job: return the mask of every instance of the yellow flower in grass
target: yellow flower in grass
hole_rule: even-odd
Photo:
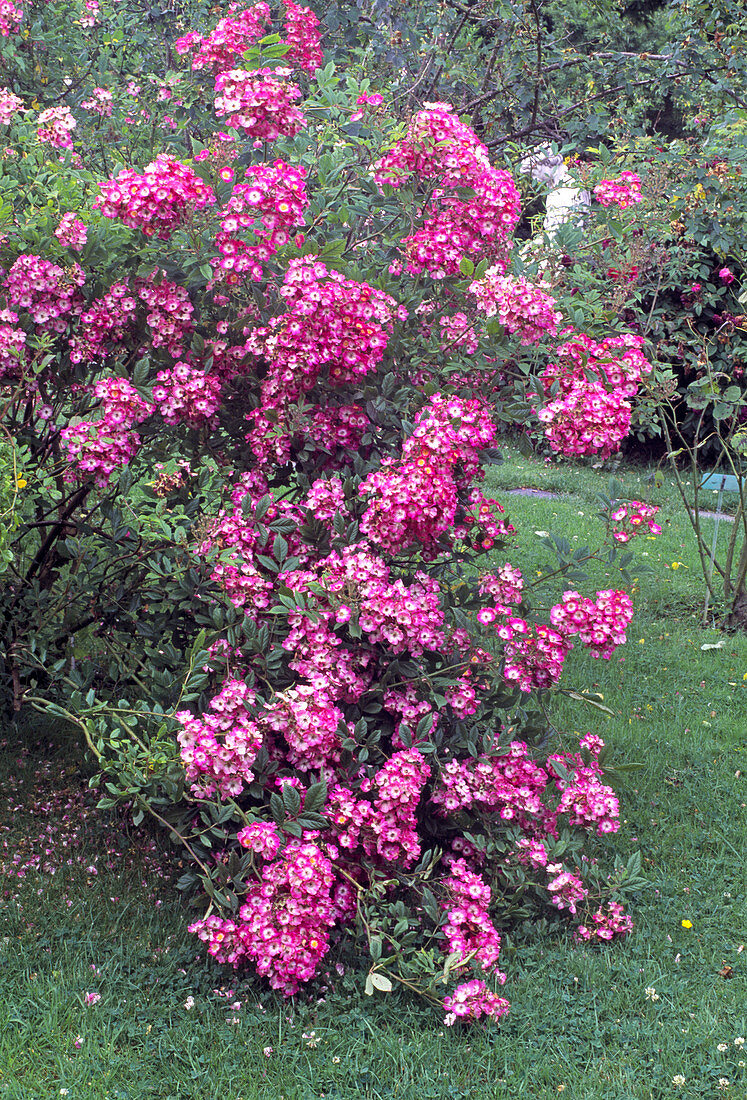
[[[684,919],[680,922],[683,928],[688,930],[692,928],[693,926],[692,922],[688,919]]]

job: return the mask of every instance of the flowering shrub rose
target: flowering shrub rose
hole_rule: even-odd
[[[183,55],[196,51],[190,65],[195,71],[207,68],[217,74],[229,70],[249,47],[269,31],[271,19],[269,6],[264,3],[258,3],[241,11],[236,11],[237,5],[233,5],[230,14],[219,20],[215,27],[210,33],[203,36],[193,32],[176,40],[175,46],[177,53]]]
[[[509,1001],[498,997],[488,989],[484,981],[476,979],[456,987],[452,994],[444,999],[443,1006],[446,1012],[445,1023],[451,1027],[457,1019],[466,1018],[477,1019],[483,1015],[497,1019],[509,1011]]]
[[[66,270],[35,255],[21,254],[13,263],[2,284],[6,299],[7,306],[26,311],[30,320],[42,328],[60,334],[66,331],[71,314],[80,301],[79,288],[85,283],[85,272],[76,262]]]
[[[641,351],[645,341],[641,336],[631,333],[606,338],[599,342],[593,340],[583,333],[566,333],[566,339],[553,349],[553,358],[545,367],[541,374],[546,394],[550,395],[553,385],[557,383],[561,393],[566,394],[589,380],[589,375],[594,376],[625,397],[635,396],[643,375],[651,373],[652,367]]]
[[[7,685],[11,706],[29,697],[80,723],[107,784],[102,804],[133,802],[136,821],[150,811],[184,844],[190,865],[182,882],[210,898],[210,910],[190,926],[218,963],[255,967],[280,993],[294,995],[348,939],[369,948],[371,990],[399,981],[417,984],[455,1020],[503,1016],[509,1005],[487,983],[502,984],[499,925],[508,924],[515,895],[536,914],[572,917],[580,938],[597,943],[630,930],[618,899],[637,879],[633,872],[606,879],[590,849],[619,826],[618,798],[604,780],[601,740],[592,732],[576,748],[537,748],[534,719],[546,712],[574,643],[607,660],[624,640],[633,609],[623,589],[564,593],[545,615],[533,612],[503,503],[483,494],[485,467],[496,459],[497,413],[482,379],[537,354],[545,371],[534,389],[548,440],[565,453],[610,454],[626,433],[632,396],[648,365],[637,336],[571,334],[547,288],[509,270],[520,203],[514,181],[447,103],[415,111],[404,129],[358,86],[345,93],[321,62],[316,18],[288,2],[280,69],[266,64],[267,6],[230,10],[215,28],[180,40],[192,67],[152,83],[150,135],[162,134],[161,152],[143,137],[127,168],[88,171],[97,127],[118,116],[120,92],[88,87],[79,119],[66,104],[45,113],[64,207],[31,211],[27,244],[20,230],[3,242],[0,367],[9,438],[18,438],[40,494],[23,527],[18,579],[0,599],[14,634]],[[615,539],[652,517],[636,502],[609,519],[611,570]],[[348,128],[354,107],[375,108],[375,127],[359,137]],[[12,116],[18,142],[40,122]],[[429,957],[430,975],[417,978],[416,954]],[[214,106],[197,82],[215,78]],[[73,644],[88,647],[89,661],[72,661]],[[44,633],[43,679],[34,641]],[[433,993],[438,974],[458,985]],[[18,158],[19,181],[34,168]]]
[[[110,90],[100,87],[95,87],[91,94],[91,99],[81,102],[81,108],[97,114],[103,118],[112,116],[112,104],[113,94]]]
[[[641,351],[644,341],[640,336],[628,333],[596,342],[583,333],[567,333],[568,339],[554,349],[553,358],[545,367],[541,375],[545,396],[550,397],[559,391],[558,395],[541,407],[534,409],[544,427],[546,440],[554,451],[567,454],[608,456],[617,451],[629,432],[632,414],[632,405],[629,399],[636,395],[642,376],[653,370]]]
[[[322,66],[323,58],[321,49],[320,22],[314,13],[309,7],[296,4],[293,0],[284,0],[284,23],[285,41],[290,49],[284,55],[285,61],[312,75]]]

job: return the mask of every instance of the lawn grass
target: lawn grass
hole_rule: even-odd
[[[254,1099],[500,1100],[565,1096],[574,1100],[663,1100],[671,1097],[747,1099],[746,1050],[733,1042],[747,1034],[747,922],[745,852],[747,833],[747,638],[700,627],[704,594],[688,520],[669,483],[652,487],[646,470],[628,470],[621,477],[629,494],[661,505],[662,535],[637,543],[652,571],[638,574],[637,612],[627,645],[605,663],[575,650],[566,662],[567,682],[601,691],[612,717],[567,699],[561,705],[559,726],[569,734],[594,728],[612,745],[617,760],[642,762],[621,793],[624,824],[614,844],[624,856],[640,848],[650,887],[632,907],[636,930],[625,942],[599,951],[544,932],[504,941],[503,959],[512,1011],[499,1028],[447,1029],[438,1014],[400,995],[363,997],[361,975],[349,972],[302,998],[281,1002],[256,983],[205,962],[186,929],[191,914],[172,884],[180,868],[116,820],[92,813],[68,747],[41,750],[8,744],[0,751],[0,780],[9,799],[0,809],[0,857],[5,867],[0,920],[0,1099],[37,1100],[67,1095],[72,1100]],[[510,454],[507,464],[492,471],[490,489],[506,506],[519,531],[514,561],[538,573],[553,566],[533,532],[551,529],[580,545],[593,544],[601,529],[593,499],[609,475],[588,468],[548,466]],[[559,499],[541,500],[508,495],[505,490],[526,485],[561,492]],[[587,588],[613,587],[617,580],[594,562]],[[39,854],[48,867],[15,873]],[[100,1003],[86,1006],[85,993],[100,992]]]

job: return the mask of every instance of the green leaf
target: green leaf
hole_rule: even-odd
[[[193,662],[196,655],[202,650],[206,637],[206,630],[203,628],[198,634],[190,650],[190,657]]]
[[[444,962],[443,975],[442,979],[445,985],[448,981],[451,970],[461,962],[464,957],[463,952],[459,951],[456,951],[449,954]]]
[[[320,813],[323,809],[326,803],[327,795],[327,785],[325,780],[321,780],[320,782],[312,785],[307,790],[304,802],[304,814],[316,813]]]
[[[370,974],[369,977],[371,983],[374,988],[384,992],[391,992],[393,986],[391,980],[383,974],[375,971]]]
[[[627,874],[631,877],[635,877],[641,874],[641,856],[640,851],[636,851],[628,859],[626,867]]]
[[[408,726],[404,723],[399,726],[398,737],[405,749],[409,749],[412,747],[413,739],[412,733]]]
[[[328,819],[321,815],[314,813],[307,813],[303,811],[301,816],[297,818],[297,823],[300,829],[307,831],[318,831],[328,827],[329,823]]]
[[[270,809],[274,822],[281,826],[286,819],[285,807],[282,797],[277,793],[273,793],[270,798]]]
[[[563,764],[556,760],[550,759],[549,762],[551,767],[558,777],[565,782],[567,782],[569,778],[569,773]]]
[[[254,517],[257,522],[259,522],[263,519],[272,503],[273,497],[268,494],[259,499],[254,509]],[[242,503],[242,511],[244,500],[248,502],[251,506],[251,494],[247,494]]]
[[[518,437],[515,441],[517,448],[522,456],[528,458],[532,456],[534,452],[532,445],[528,437],[522,434],[518,436]]]
[[[599,701],[599,697],[595,697],[591,694],[581,693],[570,690],[562,692],[569,698],[583,702],[597,709],[610,716],[614,716],[614,711]]]
[[[289,816],[294,817],[298,814],[301,804],[301,799],[299,791],[296,787],[286,783],[282,788],[282,797],[285,808]]]

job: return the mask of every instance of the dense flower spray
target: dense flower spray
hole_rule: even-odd
[[[284,0],[285,12],[284,24],[285,40],[289,47],[288,52],[284,54],[283,61],[312,74],[322,67],[323,57],[321,47],[320,24],[319,20],[310,8],[297,4],[291,0]]]
[[[85,224],[81,221],[72,213],[67,213],[62,217],[58,226],[55,231],[55,235],[62,245],[80,252],[86,243],[87,237],[87,232]]]
[[[39,141],[60,150],[69,150],[73,149],[72,132],[78,124],[67,106],[48,108],[40,113],[37,120],[37,136]]]
[[[604,206],[616,205],[624,209],[633,204],[642,203],[642,197],[640,189],[641,180],[639,175],[630,171],[623,171],[618,179],[604,179],[593,190],[594,197]]]
[[[482,279],[471,284],[469,290],[488,317],[496,316],[509,333],[518,333],[523,345],[536,344],[546,336],[556,335],[562,316],[555,308],[555,300],[540,287],[531,285],[524,277],[504,276],[499,268],[490,268]]]
[[[23,108],[23,100],[6,88],[0,88],[0,124],[5,125],[9,125],[13,119]]]
[[[289,242],[291,230],[304,224],[304,212],[309,202],[305,187],[306,170],[302,167],[293,167],[278,159],[273,163],[250,166],[246,172],[244,182],[234,186],[230,197],[220,212],[221,231],[215,237],[221,256],[219,266],[223,272],[240,273],[246,271],[258,282],[263,278],[263,264]],[[248,243],[243,239],[249,237]]]
[[[565,339],[552,350],[552,357],[545,367],[541,376],[548,396],[556,383],[562,395],[567,394],[593,377],[626,397],[631,397],[635,395],[643,375],[652,372],[652,366],[642,353],[644,338],[635,334],[627,333],[596,342],[583,333],[568,332]]]
[[[247,348],[270,364],[262,386],[262,406],[252,417],[253,427],[248,437],[250,445],[260,464],[284,464],[289,458],[293,432],[289,421],[300,399],[315,386],[324,369],[330,386],[342,386],[352,383],[372,371],[382,359],[393,326],[396,304],[391,297],[366,284],[346,279],[312,256],[290,260],[280,293],[287,310],[268,327],[256,327],[247,343]]]
[[[130,290],[126,283],[114,283],[102,298],[92,300],[80,316],[79,323],[70,341],[70,356],[73,363],[100,361],[106,357],[107,353],[119,347],[129,326],[134,322],[138,303],[138,299]]]
[[[444,1000],[443,1006],[446,1013],[445,1022],[450,1027],[459,1019],[478,1019],[483,1016],[499,1019],[509,1011],[509,1002],[493,993],[481,979],[474,979],[457,987],[451,995],[447,996]]]
[[[360,484],[359,492],[368,502],[360,528],[372,541],[390,552],[396,552],[415,543],[427,551],[434,551],[439,539],[453,526],[457,511],[459,491],[471,483],[479,469],[478,453],[494,441],[495,427],[486,404],[477,399],[446,398],[437,393],[418,415],[413,435],[404,444],[401,460],[386,460],[379,471],[370,475]]]
[[[291,69],[276,69],[260,68],[250,72],[242,69],[234,69],[218,74],[215,83],[215,109],[217,114],[225,117],[227,126],[243,130],[258,146],[265,142],[273,142],[281,136],[292,137],[306,125],[302,111],[294,104],[302,97],[298,85],[289,82],[284,78],[290,75]]]
[[[260,2],[240,11],[237,4],[231,4],[227,15],[220,19],[213,30],[205,36],[192,32],[176,40],[175,46],[177,53],[183,55],[195,52],[190,66],[196,71],[208,69],[217,75],[233,68],[251,46],[271,32],[271,11],[267,3]],[[285,36],[281,40],[288,48],[283,57],[283,62],[312,74],[322,65],[322,57],[318,19],[309,8],[286,0],[283,25]]]
[[[168,240],[176,229],[188,222],[194,212],[217,202],[213,190],[187,166],[168,154],[159,154],[154,162],[147,166],[142,175],[128,169],[121,170],[115,179],[100,184],[101,194],[94,204],[105,217],[118,219],[130,227],[139,229],[147,236],[156,236],[161,240]]]
[[[214,29],[206,37],[193,32],[176,40],[175,44],[176,52],[182,55],[195,51],[191,66],[194,71],[209,69],[216,75],[231,68],[249,47],[269,32],[271,20],[270,7],[265,3],[258,3],[241,11],[236,11],[237,5],[232,5],[228,15],[219,20]]]
[[[559,390],[558,395],[535,411],[552,449],[560,453],[607,457],[618,450],[630,427],[632,412],[630,400],[637,392],[642,376],[651,372],[652,367],[642,353],[643,337],[628,333],[596,342],[583,333],[567,333],[568,338],[556,348],[541,376],[547,397]]]
[[[19,30],[24,14],[23,8],[18,6],[10,0],[0,0],[0,35],[7,37]]]
[[[424,271],[439,279],[458,274],[460,262],[465,257],[474,261],[484,258],[492,260],[503,273],[506,269],[511,235],[520,217],[519,196],[511,176],[505,171],[491,167],[486,149],[471,128],[462,123],[448,104],[429,104],[412,119],[406,135],[376,164],[375,177],[378,184],[396,187],[430,181],[439,184],[421,213],[423,227],[402,241],[408,270],[414,274]],[[460,198],[458,188],[470,188],[475,193],[472,199]]]
[[[58,333],[65,332],[75,308],[80,299],[79,289],[85,284],[85,272],[76,262],[64,269],[40,257],[30,254],[25,254],[18,257],[11,267],[2,285],[5,292],[8,305],[15,309],[23,309],[35,324]]]

